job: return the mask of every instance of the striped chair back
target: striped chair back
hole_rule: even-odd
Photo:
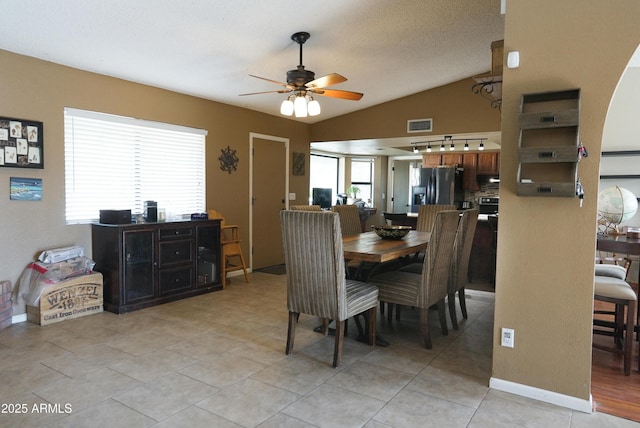
[[[425,255],[421,277],[421,285],[417,301],[416,306],[423,308],[427,307],[445,298],[448,293],[448,283],[451,264],[453,257],[453,251],[457,228],[460,216],[458,210],[446,210],[441,211],[436,214],[428,246]]]
[[[287,275],[287,303],[289,312],[304,313],[330,319],[343,320],[347,318],[345,272],[340,221],[338,213],[305,211],[284,210],[280,212],[280,217]]]
[[[320,205],[292,205],[288,208],[291,210],[304,211],[321,211],[321,209]]]
[[[430,232],[433,226],[437,213],[444,210],[454,210],[456,209],[455,205],[420,205],[418,211],[418,216],[416,230],[419,231]]]
[[[358,207],[355,205],[337,205],[332,207],[332,211],[339,214],[339,220],[343,236],[355,235],[362,233],[362,229]]]
[[[462,212],[456,235],[454,246],[454,259],[451,266],[451,272],[449,286],[449,292],[454,293],[458,290],[465,287],[467,278],[470,255],[478,219],[478,209],[469,209]]]

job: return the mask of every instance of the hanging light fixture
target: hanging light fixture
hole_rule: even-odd
[[[413,148],[413,153],[419,153],[419,151],[418,147],[414,145]]]
[[[468,141],[465,140],[465,142],[463,150],[465,151],[469,151],[469,146]]]
[[[292,100],[291,99],[292,95],[285,100],[283,101],[281,105],[280,112],[281,114],[286,116],[290,116],[293,114],[294,110],[294,104]]]
[[[432,151],[431,145],[429,142],[427,145],[426,151],[429,153]]]
[[[321,114],[321,108],[319,102],[312,97],[307,95],[306,91],[300,91],[297,93],[290,96],[282,102],[280,112],[282,115],[289,116],[295,115],[295,117],[300,117],[315,116]]]
[[[484,150],[484,144],[482,139],[479,146],[479,150],[482,150],[480,151]]]

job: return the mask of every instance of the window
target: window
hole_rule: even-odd
[[[89,223],[98,220],[100,209],[131,209],[133,213],[143,213],[144,201],[150,200],[157,201],[158,207],[167,209],[167,217],[184,214],[205,211],[205,141],[206,131],[185,127],[69,108],[65,108],[65,172],[66,224]]]
[[[334,205],[337,198],[338,172],[338,158],[329,156],[315,155],[310,155],[310,189],[309,193],[310,199],[309,203],[313,204],[313,188],[327,188],[332,189],[331,201]]]
[[[373,166],[374,164],[373,159],[352,159],[351,164],[351,185],[359,188],[358,198],[370,204],[373,199]]]

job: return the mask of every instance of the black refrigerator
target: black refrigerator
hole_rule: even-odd
[[[455,205],[458,209],[464,200],[463,177],[463,169],[454,167],[437,167],[433,168],[419,168],[419,184],[412,187],[412,191],[411,212],[417,213],[419,205]]]

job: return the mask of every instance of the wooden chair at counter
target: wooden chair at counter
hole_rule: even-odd
[[[368,312],[368,341],[371,346],[375,344],[376,310],[378,303],[378,289],[369,283],[346,279],[343,258],[343,250],[339,216],[334,213],[286,210],[281,210],[280,219],[287,274],[287,305],[289,313],[286,355],[290,354],[293,348],[296,324],[300,313],[316,316],[326,320],[335,319],[335,335],[333,367],[337,367],[341,360],[345,331],[345,323],[347,319],[364,312]]]
[[[245,260],[242,252],[237,225],[230,225],[226,224],[224,216],[218,211],[211,209],[207,211],[208,219],[219,219],[221,223],[221,267],[220,274],[223,288],[226,288],[226,276],[228,272],[242,270],[244,273],[245,281],[249,283]],[[233,260],[237,264],[232,264]]]
[[[636,316],[637,295],[630,285],[624,279],[628,270],[621,266],[602,264],[595,264],[594,297],[596,301],[613,303],[615,307],[613,313],[594,311],[593,333],[613,336],[616,341],[614,347],[606,347],[593,343],[594,348],[617,352],[617,348],[622,347],[624,360],[623,369],[626,376],[630,376],[631,368],[632,350],[635,320]],[[613,314],[614,318],[613,322],[604,320],[596,315],[603,314]],[[626,311],[626,322],[624,320]]]
[[[390,225],[408,226],[412,226],[411,222],[409,221],[407,213],[394,213],[384,212],[383,215],[386,223]]]
[[[478,209],[469,209],[462,212],[456,235],[454,246],[454,257],[449,278],[448,303],[451,322],[454,330],[458,329],[455,298],[457,292],[463,318],[468,319],[466,306],[465,293],[465,288],[467,279],[470,255],[478,219]]]
[[[380,300],[392,304],[419,308],[420,314],[420,328],[425,347],[431,350],[432,344],[428,319],[429,306],[437,305],[439,315],[442,334],[447,336],[448,332],[446,317],[445,299],[448,294],[448,281],[453,255],[453,248],[459,220],[459,212],[455,210],[440,211],[436,216],[423,263],[422,274],[417,274],[408,272],[396,271],[382,273],[374,276],[370,279],[370,283],[378,286]]]

